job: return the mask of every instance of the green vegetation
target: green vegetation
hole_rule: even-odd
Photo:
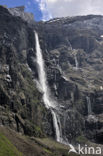
[[[38,136],[40,136],[38,137],[43,136],[43,134],[41,128],[37,126],[34,126],[35,132],[37,137]]]
[[[0,134],[0,156],[23,156],[23,154],[18,151],[14,145],[12,145],[10,141],[1,133]]]
[[[45,148],[43,148],[44,151],[49,154],[53,154],[51,151]]]
[[[84,143],[88,142],[87,138],[86,138],[83,136],[78,136],[76,139],[77,142],[80,143]]]
[[[66,145],[61,144],[57,142],[52,139],[48,138],[41,138],[43,139],[39,138],[35,138],[36,143],[42,147],[43,147],[43,150],[47,153],[52,156],[57,156],[61,155],[66,156],[78,156],[76,155],[80,156],[78,154],[74,153],[68,153],[70,149],[70,147]]]

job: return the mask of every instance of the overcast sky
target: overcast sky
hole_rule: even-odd
[[[75,16],[79,15],[96,14],[102,14],[103,16],[103,0],[0,0],[0,4],[7,5],[9,7],[14,7],[16,6],[25,5],[25,7],[27,12],[32,12],[34,14],[35,20],[48,20],[52,18],[58,17]]]
[[[103,0],[36,0],[39,2],[41,10],[42,10],[43,15],[43,19],[46,20],[50,18],[51,17],[57,17],[74,16],[79,15],[96,14],[102,14],[103,16]]]

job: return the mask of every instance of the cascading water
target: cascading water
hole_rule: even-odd
[[[78,59],[77,61],[77,56],[75,54],[75,62],[76,70],[78,70],[79,66]]]
[[[35,32],[36,48],[36,56],[38,67],[39,83],[39,88],[40,86],[43,92],[43,100],[45,105],[47,109],[50,109],[52,114],[54,127],[55,128],[56,138],[57,141],[66,145],[69,145],[71,149],[71,151],[76,153],[75,149],[74,148],[71,144],[68,143],[67,139],[64,140],[62,137],[62,131],[61,127],[60,118],[58,114],[57,115],[57,111],[59,111],[61,110],[56,108],[59,107],[57,103],[50,98],[50,92],[49,88],[47,84],[46,74],[44,66],[44,62],[43,58],[42,53],[39,42],[38,34]]]
[[[53,117],[53,122],[55,129],[56,136],[56,140],[59,142],[62,142],[61,135],[60,124],[59,119],[55,111],[56,111],[56,107],[58,106],[57,103],[50,98],[50,92],[49,88],[47,84],[46,74],[44,66],[44,62],[43,58],[42,53],[39,42],[38,34],[35,32],[36,48],[36,56],[38,67],[39,84],[40,86],[38,87],[41,87],[43,94],[43,100],[45,105],[47,109],[50,109]]]
[[[53,117],[54,127],[55,125],[56,138],[57,141],[62,143],[61,133],[60,122],[59,118],[58,117],[54,111],[55,110],[51,110],[51,112]]]
[[[86,98],[87,100],[87,105],[88,111],[88,115],[91,115],[92,113],[92,109],[90,97],[87,96]]]

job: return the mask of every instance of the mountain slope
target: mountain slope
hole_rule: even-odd
[[[103,81],[102,77],[103,73],[103,37],[102,39],[103,30],[102,26],[103,20],[103,16],[89,15],[88,16],[68,17],[66,18],[54,19],[42,24],[40,34],[41,40],[43,40],[43,44],[41,41],[42,49],[44,53],[45,62],[47,66],[47,71],[48,81],[51,88],[53,94],[57,99],[58,103],[64,107],[64,116],[62,113],[61,121],[64,124],[61,126],[65,127],[63,130],[64,134],[70,140],[74,140],[72,139],[79,135],[84,135],[93,141],[102,143],[101,138],[103,134],[102,124],[103,108]]]
[[[65,156],[69,154],[68,153],[69,147],[55,142],[55,141],[49,138],[47,138],[44,140],[43,140],[39,138],[31,138],[23,136],[22,136],[14,131],[4,127],[0,127],[0,133],[2,133],[2,137],[0,134],[1,141],[2,142],[0,142],[3,147],[3,152],[1,149],[0,152],[0,156],[4,156],[8,155],[13,156],[11,155],[23,156],[21,155],[30,156],[42,156],[40,155],[49,156],[62,156],[64,154]],[[20,151],[19,153],[17,150],[17,148]],[[4,142],[5,140],[5,144],[3,144]],[[51,143],[52,145],[52,146],[50,145]],[[20,153],[21,151],[22,153],[22,154]]]
[[[18,151],[13,144],[11,144],[9,140],[1,133],[0,134],[0,156],[8,156],[6,155],[11,156],[23,156],[23,154]]]
[[[3,126],[8,127],[24,135],[43,138],[48,137],[55,138],[55,129],[53,125],[53,121],[51,112],[45,108],[42,98],[43,94],[37,86],[38,76],[38,71],[36,59],[36,53],[35,36],[34,31],[38,31],[40,44],[41,47],[45,65],[45,70],[47,75],[47,79],[51,92],[52,98],[57,101],[59,105],[57,114],[60,120],[60,125],[63,139],[67,139],[69,143],[79,143],[84,141],[84,143],[89,140],[96,143],[103,143],[102,137],[103,135],[103,80],[102,76],[103,72],[103,30],[102,26],[103,22],[103,16],[97,16],[93,15],[67,18],[55,19],[45,22],[30,22],[15,14],[11,13],[7,8],[0,6],[0,29],[0,125]]]

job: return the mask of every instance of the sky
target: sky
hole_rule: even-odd
[[[13,7],[18,6],[25,5],[25,11],[32,12],[36,21],[42,20],[46,21],[52,18],[59,17],[74,16],[81,15],[94,14],[98,14],[103,15],[103,0],[0,0],[0,5],[5,5],[9,7]]]

